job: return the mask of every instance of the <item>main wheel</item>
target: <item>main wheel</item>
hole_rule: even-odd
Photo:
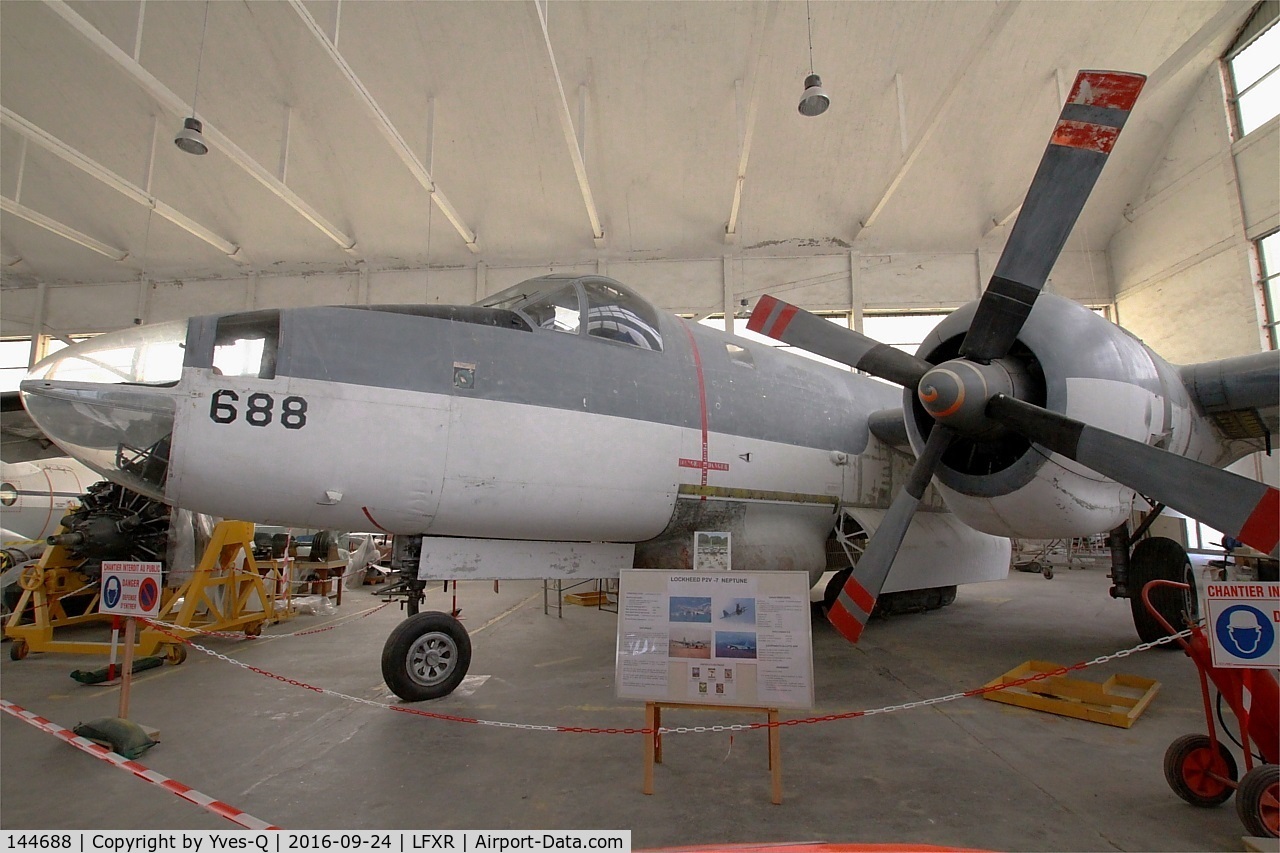
[[[1246,773],[1240,783],[1237,793],[1236,807],[1238,816],[1251,836],[1280,838],[1280,765],[1262,763]]]
[[[1166,779],[1173,791],[1190,804],[1199,807],[1213,807],[1221,804],[1231,797],[1236,787],[1215,776],[1234,781],[1239,777],[1234,757],[1220,741],[1215,755],[1210,738],[1206,735],[1194,734],[1181,737],[1172,742],[1165,753],[1164,770]]]
[[[1145,642],[1153,642],[1169,634],[1147,610],[1142,600],[1141,591],[1148,582],[1159,579],[1187,583],[1190,589],[1185,592],[1167,588],[1153,589],[1149,597],[1156,610],[1177,630],[1183,629],[1183,611],[1195,619],[1199,616],[1195,579],[1191,564],[1183,547],[1176,540],[1160,537],[1151,537],[1138,543],[1130,557],[1129,574],[1130,603],[1133,621],[1139,637]],[[1167,643],[1162,646],[1169,650],[1177,647],[1176,643]]]
[[[384,646],[381,661],[382,674],[387,684],[396,695],[409,702],[443,697],[452,692],[466,675],[471,657],[471,646],[468,634],[459,621],[442,612],[424,612],[406,619],[392,632]]]

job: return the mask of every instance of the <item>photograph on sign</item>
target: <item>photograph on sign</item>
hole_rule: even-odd
[[[713,532],[699,531],[694,533],[694,571],[727,571],[731,569],[731,532]]]
[[[620,698],[654,701],[801,708],[813,706],[812,648],[807,575],[799,572],[672,572],[656,570],[624,570],[621,574],[615,689]]]
[[[1277,641],[1280,633],[1280,583],[1209,582],[1205,586],[1207,630],[1214,667],[1222,668],[1280,668],[1280,645]]]

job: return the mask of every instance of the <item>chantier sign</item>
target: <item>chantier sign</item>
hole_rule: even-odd
[[[116,561],[103,561],[102,566],[102,593],[100,601],[100,612],[114,615],[155,617],[159,614],[161,602],[162,563],[156,562]]]
[[[1224,668],[1280,668],[1280,584],[1265,583],[1211,582],[1206,585],[1208,632],[1214,666]]]

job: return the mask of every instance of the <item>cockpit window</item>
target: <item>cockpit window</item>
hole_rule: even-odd
[[[161,385],[172,384],[180,379],[183,362],[183,346],[187,324],[186,320],[125,329],[89,338],[54,353],[36,365],[27,378],[72,382]]]
[[[577,289],[570,283],[564,287],[547,294],[526,305],[521,306],[520,310],[537,326],[576,335],[581,325],[581,308]]]
[[[228,376],[249,376],[265,379],[275,378],[276,358],[279,340],[280,316],[276,309],[245,314],[228,315],[219,319],[215,335],[213,366],[216,374]]]
[[[633,296],[604,282],[588,280],[582,283],[588,300],[587,333],[591,336],[603,338],[654,351],[662,351],[662,341],[656,315],[648,304]]]

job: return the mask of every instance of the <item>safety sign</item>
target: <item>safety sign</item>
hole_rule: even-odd
[[[125,616],[145,616],[154,617],[159,615],[161,600],[162,563],[157,562],[117,561],[103,561],[102,566],[102,591],[99,612]]]
[[[1280,583],[1208,582],[1205,587],[1208,623],[1207,627],[1214,666],[1222,668],[1280,668],[1280,645],[1277,641],[1280,630]]]

